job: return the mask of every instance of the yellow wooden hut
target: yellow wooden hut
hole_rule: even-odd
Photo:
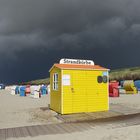
[[[109,106],[108,85],[108,73],[109,69],[104,68],[98,65],[94,65],[94,63],[90,60],[84,60],[66,59],[62,59],[59,64],[54,64],[50,70],[50,108],[55,111],[61,114],[68,114],[73,113],[88,112],[105,111],[109,110]]]

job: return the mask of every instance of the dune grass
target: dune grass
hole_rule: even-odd
[[[41,79],[29,81],[28,82],[20,83],[22,84],[29,85],[27,84],[32,85],[36,85],[47,84],[47,86],[50,82],[50,78],[44,78],[46,79]]]
[[[117,81],[124,80],[136,80],[140,79],[140,67],[130,67],[132,68],[128,68],[118,69],[110,71],[110,80],[119,80]]]
[[[113,70],[111,70],[109,76],[110,80],[118,80],[116,81],[125,80],[139,80],[140,78],[140,67],[133,67],[129,68],[125,68]],[[49,84],[50,82],[50,78],[46,78],[44,79],[35,80],[31,81],[22,83],[23,84],[29,84],[36,85],[45,84]]]

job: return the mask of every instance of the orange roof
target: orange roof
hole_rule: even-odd
[[[77,64],[79,65],[75,64],[54,64],[52,68],[51,69],[54,67],[56,67],[62,69],[81,69],[94,70],[94,69],[97,70],[110,70],[108,69],[107,69],[98,65],[81,65]]]

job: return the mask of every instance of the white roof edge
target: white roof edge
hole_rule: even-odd
[[[78,68],[61,68],[57,67],[57,68],[61,69],[70,70],[68,69],[73,70],[105,70],[103,71],[107,70],[105,71],[110,71],[110,69],[90,69]],[[54,65],[53,65],[49,71],[49,72],[53,69]]]
[[[81,70],[79,69],[84,70],[105,70],[110,71],[110,69],[90,69],[78,68],[59,68],[62,69],[72,69],[72,70],[76,69]]]
[[[49,69],[49,72],[53,69],[54,65]]]

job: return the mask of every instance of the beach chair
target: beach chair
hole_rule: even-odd
[[[126,94],[137,94],[138,93],[137,89],[134,84],[134,81],[132,80],[125,80],[123,86],[126,91]]]
[[[119,97],[119,90],[118,85],[119,87],[119,82],[115,81],[113,81],[109,83],[109,96],[112,97]]]

